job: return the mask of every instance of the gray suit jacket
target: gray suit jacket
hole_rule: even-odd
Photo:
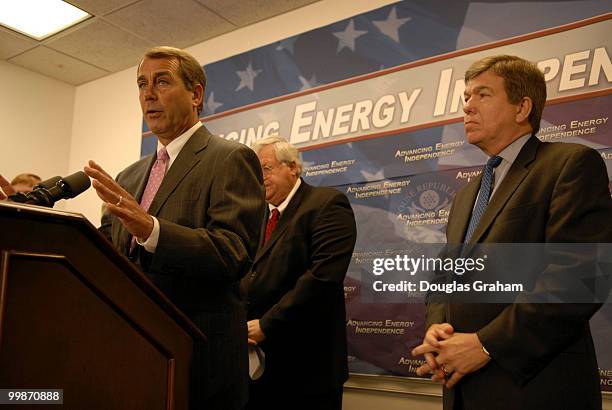
[[[164,293],[200,327],[208,337],[208,342],[195,350],[192,408],[201,407],[227,409],[240,408],[246,400],[248,381],[245,311],[239,296],[239,281],[249,270],[257,249],[265,203],[260,164],[254,152],[244,145],[224,140],[210,134],[205,127],[201,127],[187,142],[168,171],[149,209],[149,213],[158,218],[160,225],[160,237],[155,253],[148,253],[139,245],[131,257]],[[117,182],[140,201],[156,155],[144,158],[125,169],[117,177]],[[120,252],[128,255],[131,237],[117,218],[109,217],[104,220],[101,230],[110,234],[112,241]]]
[[[596,358],[589,327],[589,319],[600,306],[596,304],[550,304],[516,303],[512,304],[429,304],[427,311],[427,325],[448,321],[457,332],[476,332],[494,360],[477,372],[466,376],[452,391],[445,391],[445,409],[453,408],[453,394],[459,391],[465,407],[471,409],[600,409],[601,401]],[[491,200],[472,237],[471,243],[576,243],[580,242],[603,243],[612,242],[612,207],[605,165],[597,152],[582,145],[565,143],[542,143],[535,137],[530,137]],[[461,244],[465,235],[481,179],[477,178],[456,194],[447,228],[448,244]],[[556,267],[549,265],[539,278],[554,275]]]

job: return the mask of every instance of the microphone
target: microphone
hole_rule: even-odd
[[[40,188],[49,189],[56,185],[61,179],[61,177],[59,176],[55,176],[53,177],[41,182],[34,187],[33,190],[39,189]]]
[[[89,177],[83,171],[79,171],[64,178],[57,176],[44,181],[37,185],[32,192],[25,195],[25,200],[18,199],[16,202],[38,205],[49,207],[53,207],[54,203],[59,200],[73,198],[88,189],[91,185]]]
[[[33,187],[32,191],[39,189],[49,189],[53,187],[61,180],[61,176],[56,176],[41,182]],[[8,199],[13,202],[22,203],[27,203],[28,199],[28,193],[19,192],[9,196]]]

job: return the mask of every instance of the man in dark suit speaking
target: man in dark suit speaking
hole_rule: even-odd
[[[146,123],[158,139],[158,152],[133,164],[119,174],[116,183],[96,162],[90,161],[85,171],[93,180],[93,185],[101,199],[106,203],[108,212],[101,228],[112,240],[117,249],[134,260],[162,291],[202,329],[208,338],[207,344],[195,348],[192,390],[192,408],[222,409],[242,409],[246,400],[248,387],[246,329],[246,317],[239,293],[239,282],[251,266],[257,248],[265,204],[260,165],[254,152],[246,146],[221,139],[210,134],[199,120],[206,80],[204,72],[198,61],[185,51],[169,47],[157,47],[148,51],[138,67],[137,82],[141,107]]]
[[[468,142],[477,146],[490,157],[480,177],[457,193],[449,217],[446,240],[450,244],[466,244],[465,250],[478,243],[612,243],[612,206],[604,162],[597,152],[582,145],[566,143],[543,143],[536,138],[546,98],[546,86],[542,72],[533,64],[517,57],[501,55],[474,62],[465,75],[464,127]],[[520,294],[512,304],[428,304],[427,309],[427,329],[423,344],[413,350],[414,355],[424,354],[428,362],[417,371],[422,375],[433,371],[433,380],[444,382],[444,409],[464,410],[505,409],[601,409],[598,369],[588,321],[601,305],[592,303],[532,303],[528,294]],[[534,290],[543,278],[553,278],[573,267],[566,257],[565,266],[549,264],[538,276]]]
[[[356,241],[356,230],[353,212],[345,195],[332,188],[310,186],[300,178],[302,166],[297,149],[281,137],[269,137],[257,142],[254,148],[261,162],[269,211],[265,231],[251,271],[241,282],[241,288],[248,302],[248,335],[251,343],[259,346],[265,354],[265,369],[261,377],[251,383],[248,409],[294,409],[340,410],[342,401],[342,386],[347,378],[346,325],[343,283]]]

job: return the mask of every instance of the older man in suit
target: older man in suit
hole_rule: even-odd
[[[241,288],[248,302],[248,335],[251,343],[259,346],[265,354],[265,369],[261,377],[251,383],[248,409],[295,409],[340,410],[342,400],[342,386],[348,377],[347,364],[345,310],[343,284],[356,239],[355,221],[351,207],[345,195],[332,188],[310,186],[300,178],[302,166],[297,150],[281,137],[270,137],[259,141],[254,147],[261,163],[269,210],[265,233],[251,271],[241,282]]]
[[[489,57],[474,63],[465,74],[465,130],[468,142],[477,146],[490,157],[481,176],[457,193],[449,218],[446,237],[449,244],[467,244],[466,250],[479,243],[606,243],[612,240],[612,207],[605,166],[598,152],[581,145],[565,143],[542,143],[536,137],[546,98],[546,87],[543,75],[536,66],[518,57],[502,55]],[[444,382],[444,408],[457,410],[504,409],[601,409],[601,401],[597,363],[588,321],[600,304],[557,304],[531,303],[528,294],[520,295],[512,304],[430,304],[427,308],[428,329],[422,344],[413,350],[414,355],[424,354],[428,363],[419,369],[418,374],[435,373],[431,379]],[[538,276],[533,292],[542,278],[563,274],[564,267],[548,265]]]
[[[247,272],[255,256],[265,205],[261,169],[254,152],[246,146],[221,139],[210,134],[199,120],[206,80],[204,72],[198,61],[185,51],[169,47],[157,47],[148,51],[138,67],[137,82],[143,115],[150,129],[158,137],[158,152],[142,159],[122,171],[115,182],[99,165],[91,160],[84,170],[93,180],[93,185],[108,210],[101,229],[108,234],[119,251],[133,259],[162,291],[200,327],[208,337],[207,343],[196,348],[194,354],[192,393],[192,408],[222,409],[243,409],[247,394],[246,320],[244,308],[239,296],[239,281]]]

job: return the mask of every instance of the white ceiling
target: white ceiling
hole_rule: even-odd
[[[39,42],[0,26],[0,59],[70,84],[77,85],[94,80],[137,64],[147,48],[159,45],[170,45],[183,48],[314,2],[319,0],[69,0],[70,3],[90,13],[93,17],[71,28]]]

